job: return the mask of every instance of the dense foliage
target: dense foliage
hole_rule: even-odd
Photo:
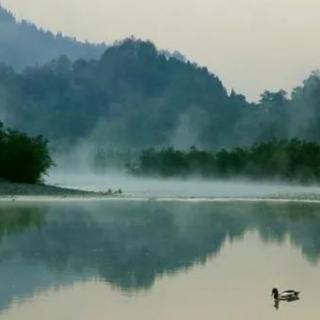
[[[28,66],[46,63],[63,54],[67,55],[72,59],[85,58],[87,59],[99,57],[107,47],[101,44],[97,45],[79,42],[75,39],[58,34],[56,35],[48,31],[38,28],[34,25],[26,21],[17,22],[14,16],[0,6],[0,61],[8,64],[20,70]]]
[[[281,179],[307,183],[320,181],[320,144],[293,139],[289,141],[285,140],[278,141],[274,140],[267,143],[256,144],[250,148],[237,148],[229,150],[223,149],[217,152],[201,151],[194,148],[188,151],[181,151],[170,148],[157,151],[153,149],[146,150],[141,153],[138,164],[129,166],[130,171],[136,174],[143,175],[152,175],[169,177],[172,176],[181,176],[198,175],[204,177],[229,178],[230,177],[245,177],[257,179]]]
[[[85,140],[99,147],[125,149],[172,146],[181,149],[187,149],[194,145],[204,149],[242,146],[277,139],[290,139],[296,137],[313,141],[320,141],[320,119],[317,112],[320,101],[320,74],[314,73],[299,87],[295,89],[290,99],[284,91],[263,93],[259,103],[251,104],[246,101],[245,97],[234,92],[228,93],[219,79],[206,69],[189,62],[159,52],[152,43],[132,39],[128,39],[107,49],[99,60],[78,60],[72,63],[65,55],[45,65],[26,69],[23,73],[17,73],[12,69],[4,65],[0,66],[0,117],[9,126],[34,135],[45,134],[55,146],[67,148]]]
[[[39,182],[42,176],[53,164],[47,146],[47,141],[42,136],[34,137],[34,138],[20,132],[6,129],[0,124],[0,178],[15,182],[34,183]]]

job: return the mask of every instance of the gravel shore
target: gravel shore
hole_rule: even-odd
[[[40,184],[29,184],[15,183],[3,181],[0,181],[0,197],[17,196],[45,196],[62,197],[66,197],[70,196],[75,197],[85,197],[108,196],[108,193],[86,191],[73,189],[62,188],[48,185]]]

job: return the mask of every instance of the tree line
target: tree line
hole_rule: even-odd
[[[290,140],[273,140],[269,142],[257,144],[247,148],[242,148],[238,147],[230,150],[222,149],[216,152],[211,151],[199,150],[194,147],[187,151],[177,150],[171,147],[158,150],[153,148],[142,151],[137,162],[129,164],[127,166],[130,173],[137,175],[141,175],[167,177],[179,177],[198,176],[206,178],[234,178],[267,179],[275,179],[307,183],[315,183],[320,181],[320,144],[297,139]]]

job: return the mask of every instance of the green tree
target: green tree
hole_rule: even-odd
[[[0,177],[15,182],[36,183],[41,181],[41,178],[53,164],[51,157],[48,150],[48,141],[41,136],[35,137],[31,137],[23,133],[13,130],[5,129],[1,123],[0,128]]]

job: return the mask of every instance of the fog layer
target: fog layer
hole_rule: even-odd
[[[89,171],[85,172],[82,170],[78,172],[74,172],[59,170],[53,170],[47,178],[46,182],[55,185],[80,189],[105,192],[110,189],[114,191],[121,189],[127,198],[160,199],[166,198],[173,199],[190,199],[217,198],[258,198],[262,197],[293,198],[300,198],[320,195],[320,187],[316,186],[305,186],[291,185],[282,183],[254,182],[235,180],[222,181],[216,180],[205,180],[197,178],[187,179],[164,179],[142,178],[131,176],[121,172],[111,172],[103,174],[93,173]]]

